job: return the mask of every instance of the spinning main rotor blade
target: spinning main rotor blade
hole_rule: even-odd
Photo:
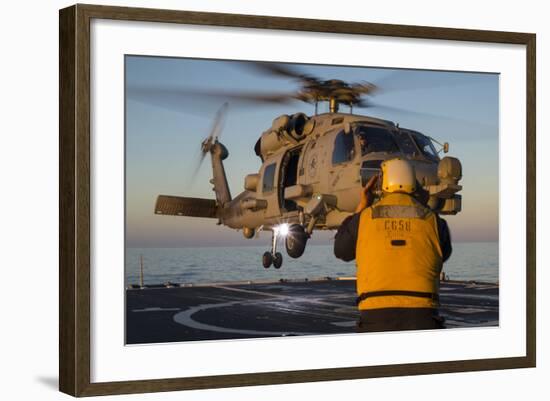
[[[256,69],[267,75],[296,79],[300,81],[301,89],[298,89],[296,98],[311,103],[328,100],[332,97],[343,103],[351,103],[356,104],[360,97],[365,95],[372,96],[378,89],[377,85],[367,81],[355,82],[352,83],[337,79],[330,79],[324,80],[309,74],[301,73],[289,65],[278,63],[273,63],[258,62],[250,64]]]
[[[463,75],[453,75],[450,71],[444,78],[442,74],[435,78],[431,71],[417,70],[403,70],[391,71],[386,75],[376,80],[371,80],[360,82],[347,82],[349,88],[352,88],[356,93],[371,96],[379,92],[383,93],[422,90],[427,90],[435,88],[459,86],[459,85],[472,84],[471,76],[465,79]],[[301,72],[291,65],[283,63],[256,62],[251,64],[256,70],[268,75],[279,77],[283,77],[301,80],[304,86],[320,90],[327,87],[330,82],[306,73]]]
[[[433,75],[426,75],[426,71],[406,70],[401,70],[390,72],[374,83],[367,81],[351,83],[335,79],[322,80],[311,75],[302,73],[292,66],[282,63],[253,62],[244,64],[252,67],[261,72],[272,76],[288,78],[300,81],[297,90],[289,93],[251,92],[168,87],[162,88],[140,87],[128,87],[127,92],[128,98],[180,112],[197,112],[201,114],[211,114],[213,101],[230,101],[233,106],[245,105],[250,106],[289,104],[299,100],[310,103],[335,99],[342,104],[360,108],[364,107],[385,109],[390,111],[418,115],[433,119],[434,118],[453,120],[452,117],[437,116],[415,111],[374,104],[368,100],[375,94],[387,92],[415,90],[471,84],[471,80],[465,81],[463,77],[459,76],[450,80],[446,78],[433,78]]]
[[[454,74],[451,72],[442,72],[434,75],[432,71],[420,70],[399,70],[391,72],[375,81],[376,86],[379,87],[382,93],[388,93],[409,91],[426,90],[441,88],[450,88],[465,85],[474,85],[477,83],[474,77],[478,77],[482,75],[481,73],[473,73],[467,77],[463,74]]]
[[[183,112],[190,110],[204,109],[209,110],[203,103],[210,103],[214,100],[231,102],[232,105],[246,105],[287,104],[299,99],[299,95],[294,93],[260,93],[246,92],[205,90],[178,88],[158,88],[132,87],[127,90],[128,97],[131,99],[176,111]]]
[[[248,64],[257,70],[265,74],[274,76],[291,78],[296,79],[303,80],[309,82],[315,81],[317,82],[321,81],[315,77],[308,74],[304,74],[287,65],[281,63],[263,62],[256,62]]]
[[[437,120],[442,120],[448,122],[457,122],[464,125],[468,125],[482,127],[489,127],[490,125],[470,120],[449,116],[440,115],[428,113],[402,108],[389,106],[370,102],[362,102],[357,108],[364,108],[385,110],[392,113],[398,113],[427,119],[432,121]]]

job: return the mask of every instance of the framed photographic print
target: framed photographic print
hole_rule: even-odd
[[[76,396],[148,392],[529,367],[535,367],[535,38],[534,34],[84,5],[76,5],[60,11],[60,391]]]

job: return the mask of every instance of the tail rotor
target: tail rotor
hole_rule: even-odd
[[[212,147],[218,142],[218,139],[221,135],[225,121],[226,116],[228,107],[228,103],[226,101],[220,108],[217,112],[213,122],[213,124],[209,134],[201,143],[200,154],[199,159],[193,171],[192,180],[192,184],[194,184],[197,175],[207,154],[211,151]]]

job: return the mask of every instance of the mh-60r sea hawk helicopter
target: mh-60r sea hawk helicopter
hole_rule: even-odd
[[[154,213],[165,215],[201,217],[217,219],[219,224],[242,231],[245,238],[253,238],[260,230],[272,232],[271,249],[263,254],[262,261],[264,267],[281,268],[283,257],[277,250],[278,238],[284,238],[287,254],[295,259],[303,255],[307,242],[314,230],[336,230],[345,218],[354,212],[360,197],[360,190],[372,175],[379,174],[382,161],[398,157],[409,160],[414,166],[421,189],[419,195],[430,208],[441,214],[457,214],[461,209],[461,196],[456,193],[463,188],[458,183],[462,176],[460,160],[450,157],[439,158],[440,151],[448,152],[449,143],[442,144],[415,130],[404,128],[390,121],[352,113],[354,106],[369,106],[364,97],[373,95],[379,88],[370,82],[350,84],[340,80],[322,80],[312,76],[300,74],[289,67],[278,64],[256,63],[258,68],[276,75],[296,79],[301,83],[301,90],[287,95],[232,95],[233,98],[243,97],[261,102],[281,103],[290,100],[301,100],[315,105],[315,114],[311,116],[301,113],[280,116],[274,119],[272,125],[262,133],[254,147],[255,154],[263,160],[259,172],[247,175],[244,179],[244,191],[233,198],[229,189],[223,163],[230,153],[218,139],[227,103],[219,110],[212,132],[201,144],[202,157],[210,153],[213,173],[212,183],[216,199],[206,199],[158,195]],[[329,113],[317,114],[317,107],[320,102],[329,102]],[[339,112],[342,104],[350,109],[347,113]],[[432,141],[443,147],[438,152]],[[374,194],[380,195],[382,190],[378,187]]]

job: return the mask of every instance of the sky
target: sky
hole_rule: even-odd
[[[241,233],[215,224],[217,220],[155,215],[153,209],[158,194],[214,198],[209,181],[212,175],[208,157],[197,172],[201,141],[209,134],[217,111],[227,99],[223,97],[197,97],[184,92],[192,90],[225,92],[282,93],[292,92],[300,88],[296,80],[263,74],[249,62],[158,57],[126,56],[125,64],[126,114],[126,239],[128,247],[171,247],[247,245],[269,245],[270,233],[262,233],[258,239],[246,240]],[[460,158],[463,169],[462,211],[455,216],[444,216],[450,226],[453,242],[498,241],[499,169],[499,139],[498,120],[499,74],[472,72],[452,72],[302,64],[292,64],[292,69],[324,79],[340,79],[350,82],[370,81],[381,89],[370,101],[382,107],[354,108],[354,113],[387,119],[450,144],[449,156]],[[300,102],[282,105],[241,104],[230,100],[221,140],[230,152],[224,163],[232,197],[243,191],[244,175],[258,172],[262,161],[254,154],[253,145],[278,115],[302,112],[310,115],[314,113],[314,105]],[[320,244],[330,242],[335,232],[314,232],[313,242]],[[320,105],[319,112],[326,111],[326,106]]]

